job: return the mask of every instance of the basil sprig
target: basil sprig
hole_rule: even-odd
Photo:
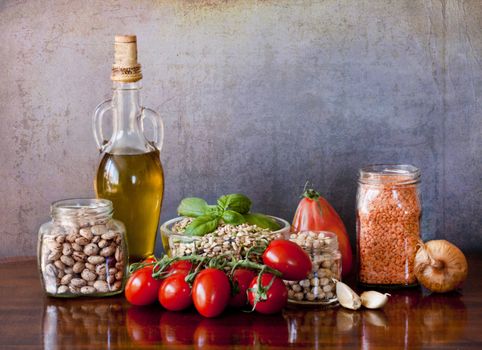
[[[231,210],[236,212],[240,214],[245,214],[249,212],[252,203],[250,199],[246,196],[242,194],[231,194],[225,195],[220,197],[217,201],[218,207],[224,210]]]
[[[220,220],[218,216],[214,214],[208,214],[199,216],[190,223],[186,228],[185,234],[189,235],[202,236],[207,233],[214,231],[218,226]]]
[[[182,216],[193,217],[198,217],[203,215],[207,213],[208,209],[208,203],[204,199],[195,197],[190,197],[188,198],[184,198],[181,202],[177,209],[178,214]]]
[[[245,218],[247,223],[251,225],[255,225],[262,228],[266,228],[275,231],[280,229],[281,228],[279,224],[272,218],[266,215],[258,213],[248,213],[250,214],[245,214],[244,217]]]
[[[272,230],[276,230],[280,228],[276,221],[265,215],[256,213],[249,213],[252,202],[248,197],[242,194],[230,194],[219,197],[217,201],[217,205],[209,205],[203,198],[191,197],[182,200],[177,209],[178,215],[196,218],[186,227],[185,233],[188,235],[202,236],[215,230],[219,225],[221,221],[228,224],[237,225],[247,222],[250,224],[254,224],[262,228],[267,228]]]

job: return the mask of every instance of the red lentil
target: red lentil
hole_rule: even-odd
[[[357,201],[357,237],[359,272],[359,281],[364,284],[377,285],[412,285],[416,283],[416,278],[414,272],[414,260],[420,236],[420,226],[421,206],[418,193],[418,186],[420,173],[417,168],[407,165],[376,165],[361,169]]]

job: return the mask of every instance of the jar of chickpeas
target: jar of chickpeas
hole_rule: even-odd
[[[360,170],[357,198],[357,235],[358,279],[361,284],[368,287],[403,287],[416,285],[417,281],[414,271],[414,261],[420,236],[421,202],[419,196],[420,170],[412,165],[394,164],[396,165],[374,165],[366,167]]]
[[[291,233],[290,240],[296,243],[304,249],[310,257],[312,262],[312,270],[308,275],[307,279],[299,281],[285,281],[288,291],[288,301],[294,304],[317,305],[329,305],[337,302],[335,290],[335,280],[341,280],[341,254],[338,248],[338,242],[336,234],[328,231],[304,231],[297,233]]]

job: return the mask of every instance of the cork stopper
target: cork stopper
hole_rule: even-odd
[[[114,62],[112,69],[111,80],[114,81],[129,83],[130,82],[135,82],[142,79],[141,66],[137,61],[137,40],[135,35],[115,35],[115,48]]]

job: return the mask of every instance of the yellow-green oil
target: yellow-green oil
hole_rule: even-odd
[[[154,254],[156,236],[162,203],[164,187],[164,179],[163,170],[158,150],[142,154],[117,154],[105,153],[98,167],[95,183],[95,189],[97,197],[112,200],[114,209],[114,218],[123,222],[126,226],[127,240],[129,252],[129,262],[136,262]]]

